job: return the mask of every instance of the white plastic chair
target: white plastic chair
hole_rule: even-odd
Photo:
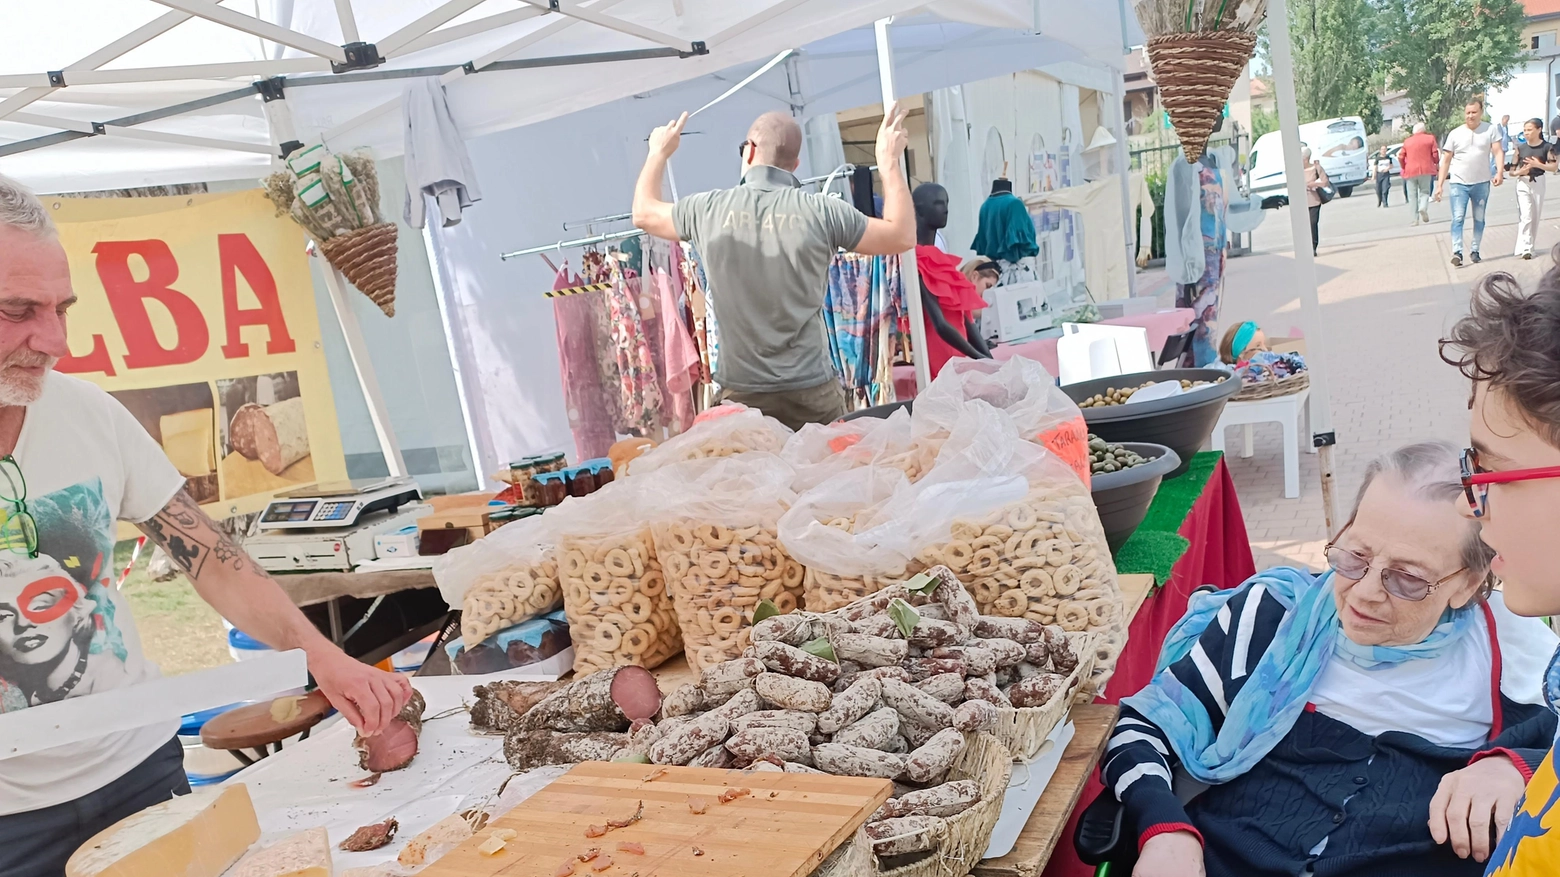
[[[1284,498],[1295,498],[1299,496],[1299,447],[1302,434],[1300,420],[1308,415],[1309,388],[1289,395],[1249,401],[1232,401],[1227,403],[1210,438],[1212,450],[1225,451],[1225,429],[1230,426],[1243,426],[1243,444],[1241,456],[1250,458],[1253,454],[1252,423],[1278,422],[1282,428],[1284,461]],[[1307,451],[1314,453],[1316,449],[1307,442]]]

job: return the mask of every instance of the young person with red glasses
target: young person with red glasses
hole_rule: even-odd
[[[1560,553],[1555,549],[1556,524],[1560,522],[1560,269],[1550,268],[1531,295],[1524,292],[1511,274],[1489,274],[1475,288],[1468,313],[1441,343],[1442,356],[1473,381],[1470,430],[1472,447],[1463,453],[1462,468],[1466,514],[1480,523],[1483,541],[1497,553],[1490,569],[1500,578],[1506,605],[1515,613],[1531,616],[1560,615]],[[1530,778],[1525,797],[1513,813],[1496,813],[1500,837],[1486,873],[1489,877],[1555,873],[1560,867],[1560,832],[1552,829],[1560,814],[1560,788],[1553,749]],[[1560,710],[1560,656],[1558,652],[1545,674],[1544,690],[1551,707]]]

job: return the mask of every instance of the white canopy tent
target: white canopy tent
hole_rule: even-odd
[[[284,144],[322,140],[337,148],[369,147],[379,159],[402,152],[400,97],[411,77],[439,76],[446,83],[455,120],[473,148],[487,200],[454,229],[430,229],[427,237],[479,473],[517,446],[553,438],[531,432],[536,421],[556,420],[561,406],[527,396],[536,385],[556,384],[556,355],[502,334],[502,328],[548,326],[539,296],[517,296],[520,266],[500,266],[496,252],[546,241],[519,237],[526,222],[487,221],[544,215],[547,227],[586,214],[578,192],[537,198],[563,166],[601,181],[619,178],[600,214],[625,211],[649,126],[709,101],[786,48],[797,54],[697,120],[708,136],[687,138],[675,164],[683,193],[732,184],[731,147],[755,114],[777,108],[803,118],[1024,69],[1052,66],[1094,70],[1118,91],[1124,49],[1143,40],[1121,0],[1063,4],[1008,0],[355,0],[58,0],[0,8],[0,168],[45,193],[259,178]],[[390,471],[404,471],[364,344],[336,277],[326,278]],[[502,165],[516,185],[501,187],[482,167],[480,143],[512,128],[545,136],[508,140]],[[500,192],[524,206],[524,217],[499,211]],[[622,111],[575,126],[592,107]],[[895,15],[891,39],[871,23]],[[512,229],[509,240],[491,239],[496,229]],[[526,370],[527,357],[550,367]]]

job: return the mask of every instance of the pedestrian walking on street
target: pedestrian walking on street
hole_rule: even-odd
[[[1303,147],[1302,154],[1314,257],[1319,245],[1319,215],[1322,204],[1331,200],[1333,191],[1331,181],[1320,163],[1312,160],[1312,153],[1309,147]]]
[[[1510,153],[1513,138],[1509,130],[1509,114],[1502,116],[1499,122],[1495,127],[1500,144],[1501,152],[1501,158],[1496,164],[1492,165],[1491,174],[1495,172],[1497,166],[1504,166]]]
[[[1429,222],[1429,206],[1440,161],[1440,153],[1435,136],[1427,133],[1425,124],[1421,122],[1414,125],[1413,132],[1405,141],[1399,155],[1400,169],[1405,181],[1408,202],[1415,226]]]
[[[1382,145],[1372,160],[1372,175],[1375,181],[1375,186],[1378,199],[1378,208],[1389,206],[1390,185],[1392,177],[1392,159],[1388,152],[1387,146]]]
[[[1560,156],[1555,145],[1544,139],[1541,118],[1532,118],[1523,125],[1524,136],[1517,144],[1515,161],[1511,170],[1516,180],[1516,193],[1518,208],[1518,225],[1515,255],[1523,259],[1532,259],[1539,221],[1541,217],[1546,184],[1545,175],[1560,170]]]
[[[1486,210],[1491,186],[1500,186],[1504,178],[1504,156],[1501,150],[1499,133],[1493,125],[1482,121],[1484,110],[1483,100],[1475,99],[1465,105],[1465,123],[1448,134],[1442,147],[1438,186],[1433,200],[1440,201],[1449,184],[1451,195],[1451,209],[1452,265],[1462,266],[1464,220],[1472,207],[1473,233],[1470,257],[1475,264],[1481,261],[1480,246],[1485,225]]]

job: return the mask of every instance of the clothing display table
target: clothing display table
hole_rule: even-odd
[[[1146,329],[1148,343],[1156,359],[1168,336],[1187,331],[1196,312],[1189,308],[1175,308],[1152,313],[1114,318],[1100,321],[1102,325],[1140,327]],[[1056,337],[1050,337],[997,345],[992,348],[993,359],[1006,360],[1016,356],[1021,356],[1039,362],[1055,377],[1059,372]],[[902,400],[913,398],[916,393],[914,370],[913,366],[894,366],[894,380],[897,399]]]
[[[1164,584],[1151,594],[1130,622],[1128,639],[1102,701],[1111,705],[1141,689],[1151,679],[1164,637],[1185,612],[1191,591],[1207,583],[1224,589],[1236,586],[1255,573],[1252,553],[1232,481],[1220,452],[1197,453],[1188,471],[1163,483],[1142,525],[1117,554],[1117,564],[1124,581],[1130,573],[1151,573]],[[1048,877],[1088,877],[1095,869],[1080,862],[1071,845],[1077,816],[1104,790],[1091,766],[1086,784],[1043,873]]]

